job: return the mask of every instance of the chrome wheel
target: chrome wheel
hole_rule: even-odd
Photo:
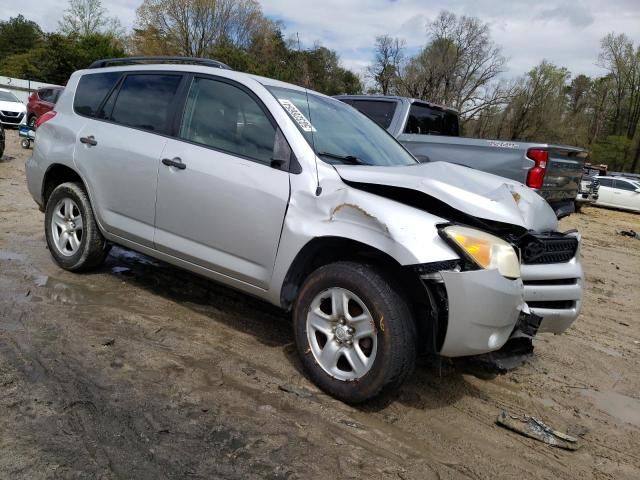
[[[59,200],[54,209],[50,227],[54,246],[61,255],[68,256],[72,256],[78,252],[84,233],[81,213],[76,203],[70,198],[66,197]]]
[[[314,299],[307,314],[306,329],[311,351],[316,361],[324,371],[338,380],[347,381],[359,379],[368,373],[372,367],[376,357],[377,347],[377,329],[373,318],[369,310],[359,297],[352,292],[342,288],[334,287],[320,292]]]

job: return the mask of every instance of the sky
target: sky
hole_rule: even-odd
[[[442,10],[448,10],[460,15],[474,16],[489,24],[492,38],[507,58],[507,70],[502,76],[509,78],[521,75],[544,59],[567,68],[573,74],[602,75],[603,71],[596,65],[600,39],[609,32],[626,33],[640,46],[640,0],[457,0],[259,0],[266,15],[283,23],[286,36],[298,32],[304,45],[309,46],[316,41],[338,52],[343,65],[361,74],[373,56],[372,48],[375,37],[385,33],[405,40],[408,54],[416,52],[427,42],[426,24]],[[47,32],[55,30],[64,10],[65,0],[0,0],[0,20],[21,14],[39,23]],[[110,15],[118,17],[125,26],[130,27],[135,23],[135,10],[143,0],[102,0]]]

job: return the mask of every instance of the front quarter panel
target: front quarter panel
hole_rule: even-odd
[[[318,170],[323,193],[316,197],[316,184],[303,175],[291,175],[292,194],[285,220],[276,262],[270,299],[275,303],[279,303],[281,290],[288,271],[296,256],[309,241],[320,237],[338,237],[356,241],[386,253],[396,260],[402,266],[456,259],[457,255],[438,235],[437,224],[445,222],[440,218],[418,209],[344,185],[334,168],[322,162],[318,162]]]

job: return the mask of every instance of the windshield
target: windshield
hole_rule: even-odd
[[[0,101],[15,102],[20,102],[20,101],[13,93],[4,91],[0,91]]]
[[[417,163],[413,156],[382,128],[351,107],[337,100],[309,93],[308,98],[305,92],[277,87],[267,87],[280,103],[321,159],[331,164],[359,164],[383,166],[413,165]]]

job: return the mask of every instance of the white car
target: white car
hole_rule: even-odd
[[[0,89],[0,123],[4,125],[13,125],[17,126],[26,124],[26,105],[17,98],[11,91],[4,89]]]
[[[600,206],[604,206],[640,212],[640,181],[633,179],[621,177],[599,176],[597,178],[600,184],[598,200],[597,198],[595,205]]]

